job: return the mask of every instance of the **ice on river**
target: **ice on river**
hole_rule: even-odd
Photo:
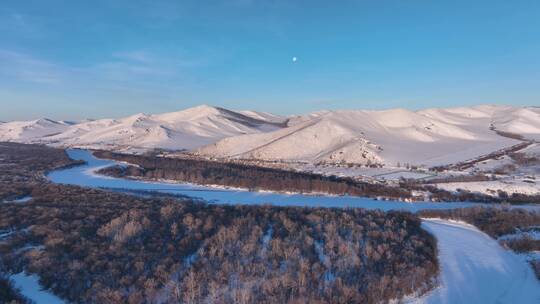
[[[270,204],[282,206],[340,207],[359,207],[368,209],[395,210],[407,210],[413,212],[424,209],[448,209],[474,206],[479,204],[460,202],[447,203],[427,202],[408,203],[399,201],[384,201],[363,197],[295,194],[290,194],[266,192],[252,192],[245,190],[227,189],[182,183],[152,182],[115,178],[99,175],[92,173],[101,168],[119,163],[114,161],[97,159],[87,150],[67,150],[70,157],[77,160],[85,160],[88,164],[61,170],[52,171],[47,177],[52,181],[58,183],[92,187],[100,187],[122,189],[157,191],[176,194],[180,194],[199,198],[211,202],[226,204]]]
[[[422,224],[424,228],[434,234],[438,241],[439,251],[439,258],[441,265],[440,287],[414,302],[426,303],[540,303],[540,285],[531,268],[523,258],[501,247],[496,241],[469,224],[436,219],[425,219]],[[92,187],[101,187],[125,189],[159,191],[199,197],[210,202],[230,204],[271,204],[283,206],[359,207],[369,209],[418,211],[424,209],[446,209],[476,206],[480,204],[468,203],[434,203],[430,202],[410,203],[394,201],[379,201],[368,198],[344,196],[318,196],[310,195],[254,192],[215,188],[188,184],[138,181],[101,176],[91,173],[98,168],[118,163],[113,161],[96,159],[89,151],[79,150],[68,150],[70,157],[87,161],[87,165],[52,172],[48,177],[52,182]],[[519,207],[538,210],[538,206],[521,206]]]
[[[437,238],[439,251],[439,259],[441,266],[440,287],[436,289],[421,299],[417,300],[418,303],[523,303],[540,303],[540,283],[535,276],[532,269],[523,258],[511,251],[503,249],[496,241],[473,226],[465,223],[438,219],[424,219],[422,226]]]

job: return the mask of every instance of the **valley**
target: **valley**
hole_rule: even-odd
[[[523,194],[530,196],[540,195],[540,137],[540,109],[533,107],[492,106],[488,105],[465,108],[431,109],[416,111],[393,109],[380,111],[354,110],[323,111],[301,115],[283,116],[251,111],[235,111],[203,105],[181,111],[161,114],[138,114],[124,118],[89,120],[79,122],[55,121],[49,119],[21,122],[0,123],[0,140],[25,143],[47,144],[55,147],[105,150],[123,153],[182,159],[207,160],[348,178],[371,184],[389,184],[399,187],[406,180],[414,179],[423,182],[454,179],[456,183],[432,184],[443,190],[455,192],[461,189],[498,199]],[[471,176],[483,176],[484,181],[462,183]]]
[[[0,230],[9,232],[0,237],[2,272],[15,274],[13,289],[30,275],[57,297],[76,302],[86,298],[103,303],[163,298],[170,300],[191,299],[196,302],[212,299],[228,303],[268,299],[272,302],[292,297],[301,301],[343,302],[354,301],[373,303],[399,299],[409,302],[428,303],[444,303],[453,299],[472,304],[479,298],[535,300],[539,282],[524,257],[501,247],[496,241],[465,225],[431,218],[461,219],[476,224],[490,235],[504,235],[539,225],[538,206],[523,206],[511,209],[492,204],[487,209],[478,209],[479,203],[412,203],[372,200],[364,198],[352,199],[341,196],[260,195],[249,191],[218,190],[201,186],[138,181],[99,176],[96,171],[115,162],[97,159],[84,150],[71,150],[72,161],[60,149],[5,143],[0,146],[3,163],[13,169],[4,178],[14,191],[1,196],[9,200],[26,196],[31,198],[23,203],[0,203]],[[403,253],[404,239],[391,240],[398,235],[404,235],[403,227],[408,227],[415,244],[421,239],[425,247]],[[144,190],[142,197],[111,192],[101,189]],[[115,278],[102,277],[100,267],[90,265],[99,265],[113,271]],[[461,271],[454,265],[464,263],[457,256],[467,260],[469,272]],[[239,266],[237,258],[249,263],[257,272]],[[293,291],[284,287],[287,282],[302,282]],[[499,285],[500,293],[486,294],[493,284]],[[394,264],[393,259],[404,259],[414,264]],[[403,228],[390,233],[393,221]],[[184,198],[160,196],[156,193],[170,193]],[[366,222],[372,219],[381,230],[371,231],[375,226]],[[460,277],[471,283],[464,290]],[[49,180],[62,184],[52,184],[43,179],[46,171]],[[204,274],[218,271],[219,275],[211,278]],[[421,212],[422,225],[417,215],[405,211]],[[236,285],[221,285],[219,278]],[[202,196],[203,202],[185,196]],[[400,283],[399,275],[407,278],[407,283]],[[436,237],[436,244],[423,229]],[[380,236],[382,246],[373,244]],[[488,224],[482,218],[497,219]],[[190,262],[178,263],[178,256]],[[135,280],[133,276],[144,276],[145,280]],[[153,271],[139,272],[148,266]],[[346,232],[354,230],[353,239]],[[486,256],[495,263],[485,263]],[[122,260],[125,266],[112,262]],[[268,288],[279,291],[268,294]],[[401,273],[390,276],[398,268]],[[232,250],[241,254],[228,255]],[[166,253],[160,249],[166,243]]]
[[[55,301],[105,303],[159,301],[246,303],[268,299],[268,303],[298,301],[383,303],[396,300],[411,303],[474,303],[478,299],[534,301],[538,296],[538,242],[535,232],[539,226],[540,178],[539,108],[530,107],[480,106],[469,108],[369,111],[363,110],[327,111],[284,117],[265,113],[201,106],[177,112],[75,122],[46,120],[0,123],[0,187],[0,286],[6,286],[2,297],[24,302],[41,288]],[[497,285],[501,292],[487,295],[489,287]],[[471,272],[456,266],[466,263]],[[110,276],[102,276],[103,270],[112,271]],[[461,278],[471,283],[465,289]]]
[[[540,36],[540,1],[290,1],[286,0],[34,1],[4,0],[0,7],[0,274],[0,304],[494,304],[540,304]]]
[[[0,202],[0,283],[8,299],[30,297],[25,291],[35,290],[36,280],[46,291],[67,302],[142,303],[147,301],[190,302],[250,303],[254,301],[273,302],[295,299],[302,301],[382,303],[412,293],[423,294],[432,288],[438,271],[434,238],[421,228],[420,219],[408,212],[342,208],[210,204],[189,198],[124,194],[93,187],[51,183],[45,179],[45,173],[72,172],[77,161],[69,159],[63,150],[33,145],[2,143],[0,149],[1,165],[9,168],[9,174],[3,174],[0,181],[1,188],[0,199],[10,201],[16,197],[31,196],[25,203]],[[13,297],[18,291],[17,284],[32,284],[21,289],[22,295]]]

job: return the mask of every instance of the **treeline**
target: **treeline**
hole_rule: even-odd
[[[530,211],[520,208],[501,208],[479,207],[472,207],[468,208],[460,208],[448,210],[423,210],[418,212],[420,217],[438,217],[446,219],[453,219],[465,221],[477,227],[492,237],[497,238],[504,235],[513,233],[517,229],[522,230],[526,230],[531,227],[540,227],[540,212],[536,211]]]
[[[337,209],[261,206],[228,206],[212,205],[168,197],[144,197],[74,186],[51,184],[42,178],[42,172],[49,170],[54,162],[40,167],[26,164],[22,155],[17,162],[19,170],[11,170],[6,180],[16,180],[18,174],[35,176],[28,181],[17,181],[13,184],[26,189],[33,200],[25,203],[0,203],[0,232],[14,232],[0,240],[0,269],[6,273],[25,272],[38,275],[42,286],[72,303],[298,303],[383,303],[415,292],[422,293],[434,286],[438,271],[436,242],[432,236],[421,229],[419,217],[405,212],[368,211],[361,209]],[[0,159],[14,152],[0,149]],[[49,161],[46,152],[40,158],[45,162]]]
[[[475,174],[473,175],[462,175],[448,176],[426,179],[428,180],[423,181],[424,184],[430,184],[447,183],[466,182],[470,182],[491,181],[496,179],[492,176],[484,174]]]
[[[509,155],[516,164],[520,166],[530,166],[539,165],[540,163],[540,159],[538,156],[534,155],[530,155],[526,153],[520,152],[516,152],[514,153],[510,153]]]
[[[515,238],[511,238],[500,240],[500,243],[504,245],[505,247],[510,248],[515,251],[521,253],[540,251],[540,240],[535,239],[529,236],[524,236]]]
[[[243,188],[251,190],[264,190],[290,192],[319,193],[374,197],[381,196],[394,199],[405,198],[412,198],[411,191],[381,184],[372,184],[339,177],[261,167],[251,165],[203,160],[191,159],[182,159],[136,155],[122,154],[105,151],[98,151],[93,153],[97,157],[127,162],[138,166],[116,166],[102,169],[98,173],[120,177],[141,177],[149,179],[164,179],[201,184],[219,185]]]
[[[47,172],[59,168],[81,164],[81,161],[75,161],[69,158],[65,151],[41,145],[30,145],[8,142],[0,142],[0,202],[3,200],[12,200],[29,194],[34,184],[43,182],[43,175]]]
[[[406,199],[414,201],[424,200],[424,196],[414,196],[413,192],[427,192],[431,201],[463,201],[489,203],[506,203],[519,204],[540,202],[540,195],[510,194],[500,190],[498,196],[494,196],[462,190],[453,192],[438,188],[429,181],[425,182],[413,179],[404,179],[400,181],[399,186],[391,186],[383,184],[360,182],[350,178],[331,176],[263,167],[253,165],[197,159],[182,159],[142,155],[123,154],[106,151],[97,151],[93,153],[97,157],[127,162],[134,165],[111,166],[98,170],[100,174],[123,178],[163,179],[207,185],[217,185],[244,188],[254,191],[261,190],[308,193],[319,193],[373,197],[382,197],[390,199]],[[486,176],[477,175],[470,178],[463,177],[463,181],[482,180],[491,180]]]

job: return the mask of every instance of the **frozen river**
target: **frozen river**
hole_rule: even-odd
[[[422,226],[437,238],[439,249],[439,260],[441,265],[440,286],[422,298],[413,299],[406,302],[419,303],[540,303],[540,285],[531,268],[522,257],[500,247],[498,243],[474,227],[467,224],[435,219],[424,219]],[[408,203],[396,201],[380,201],[368,198],[347,196],[324,196],[259,192],[215,188],[182,183],[151,182],[114,178],[94,174],[97,169],[119,163],[114,161],[97,159],[88,150],[68,150],[70,158],[87,161],[86,165],[51,172],[48,177],[52,182],[84,186],[120,189],[157,191],[196,197],[215,203],[228,204],[270,204],[284,206],[359,207],[369,209],[394,210],[407,210],[413,212],[424,209],[445,209],[478,206],[474,203],[442,203],[424,202]],[[528,209],[538,209],[538,206],[522,206]]]
[[[438,219],[424,219],[422,226],[436,237],[438,242],[440,267],[441,267],[440,286],[421,299],[415,299],[415,303],[540,303],[540,284],[533,271],[532,267],[525,262],[524,257],[504,249],[493,239],[473,226],[465,223]]]
[[[99,169],[119,163],[111,160],[96,159],[88,150],[68,150],[69,156],[74,159],[87,161],[86,165],[79,166],[51,172],[48,177],[52,182],[92,187],[97,187],[119,189],[156,191],[190,196],[200,198],[209,202],[227,204],[270,204],[282,206],[344,207],[359,207],[369,209],[394,210],[407,210],[413,212],[424,209],[446,209],[477,206],[475,203],[457,202],[450,203],[422,202],[409,203],[397,201],[386,201],[363,197],[347,196],[288,194],[268,192],[251,192],[246,190],[226,189],[182,183],[153,182],[116,178],[98,175],[93,172]]]

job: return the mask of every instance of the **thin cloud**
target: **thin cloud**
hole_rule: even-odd
[[[35,58],[24,53],[5,50],[0,50],[0,62],[2,62],[2,68],[0,68],[0,76],[8,77],[8,79],[17,79],[21,81],[28,82],[48,84],[58,83],[62,81],[63,76],[61,71],[61,67],[53,63]]]
[[[113,57],[121,60],[132,61],[147,63],[154,61],[153,57],[149,52],[140,50],[136,50],[134,51],[118,52],[113,54]]]
[[[158,67],[159,66],[169,69],[179,69],[184,68],[199,67],[208,65],[208,60],[201,58],[194,58],[188,55],[186,51],[182,50],[176,51],[176,53],[172,55],[161,54],[160,52],[145,50],[132,50],[128,51],[117,52],[113,53],[110,62],[126,62],[131,65],[148,66]]]
[[[39,26],[37,26],[35,18],[33,18],[29,15],[25,14],[9,9],[0,9],[0,31],[4,31],[12,33],[16,33],[20,35],[29,36],[41,35],[41,30]]]
[[[187,65],[186,61],[157,56],[152,53],[132,52],[113,54],[107,60],[98,62],[88,66],[76,67],[44,60],[22,52],[0,49],[0,90],[19,90],[23,88],[29,92],[62,98],[66,96],[77,96],[76,99],[85,98],[105,100],[120,100],[132,95],[145,96],[159,96],[163,99],[171,98],[180,94],[185,88],[196,85],[191,67]]]

